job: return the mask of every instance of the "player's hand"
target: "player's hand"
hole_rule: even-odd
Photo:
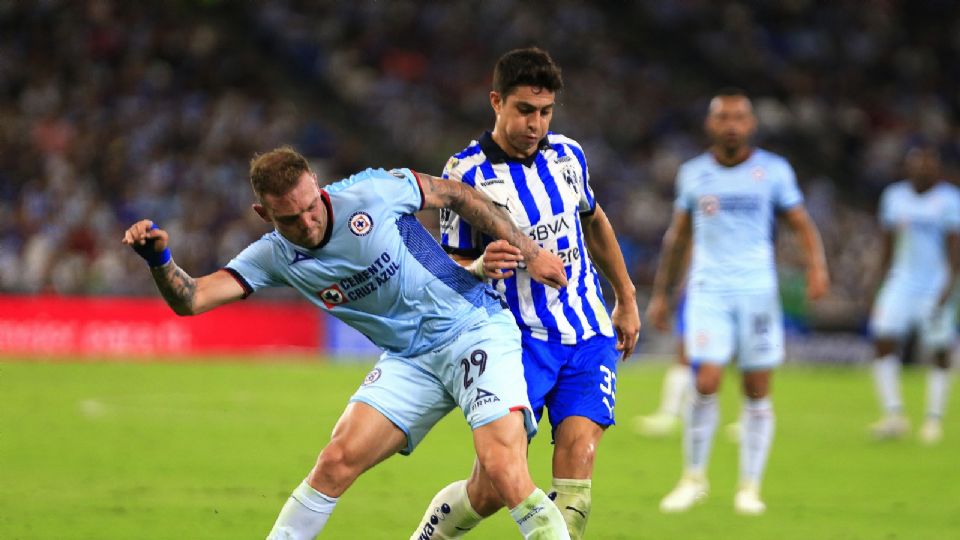
[[[952,296],[953,289],[950,287],[950,283],[948,283],[940,294],[938,298],[937,306],[940,310],[946,307]]]
[[[822,297],[828,292],[829,286],[829,275],[825,267],[818,265],[809,269],[807,273],[807,297],[811,300],[816,300]]]
[[[611,317],[617,338],[617,343],[616,350],[621,351],[621,360],[626,360],[632,353],[636,345],[641,325],[638,309],[635,298],[626,298],[624,302],[618,300],[613,309]]]
[[[504,279],[512,276],[519,263],[523,258],[520,249],[503,240],[497,240],[487,245],[483,257],[483,272],[486,277],[492,279]]]
[[[669,304],[665,294],[655,293],[651,298],[646,311],[646,317],[654,326],[658,331],[665,332],[669,330]]]
[[[527,270],[532,278],[536,281],[554,288],[559,289],[567,285],[567,278],[565,268],[560,258],[555,254],[542,248],[537,251],[536,255],[532,260],[526,261]]]
[[[167,248],[169,239],[168,233],[162,229],[157,228],[153,228],[154,222],[148,219],[144,219],[135,223],[125,231],[122,243],[130,246],[139,254],[145,258],[161,253]]]

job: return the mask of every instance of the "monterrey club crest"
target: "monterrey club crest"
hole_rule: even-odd
[[[336,306],[347,302],[347,298],[336,284],[333,285],[322,290],[317,293],[318,297],[322,300],[327,308],[331,309]]]
[[[367,212],[359,211],[352,214],[349,219],[349,228],[352,233],[357,236],[365,236],[373,229],[373,221],[371,217]]]

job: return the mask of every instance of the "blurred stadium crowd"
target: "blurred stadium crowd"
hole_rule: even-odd
[[[210,272],[267,229],[251,212],[246,170],[251,154],[288,142],[315,160],[322,177],[333,180],[366,166],[407,166],[439,174],[446,158],[494,124],[487,97],[495,58],[511,48],[536,44],[548,50],[564,69],[566,86],[552,128],[579,140],[586,147],[594,187],[619,236],[630,270],[641,292],[651,283],[662,234],[669,221],[675,168],[703,149],[702,122],[709,96],[721,86],[736,85],[751,93],[760,121],[759,144],[787,156],[797,170],[812,215],[822,229],[835,286],[830,298],[813,314],[817,326],[857,328],[864,321],[873,289],[878,239],[873,212],[881,187],[898,178],[903,153],[916,138],[939,142],[950,179],[960,164],[960,7],[950,0],[860,2],[797,0],[718,2],[710,0],[610,2],[496,0],[463,2],[368,1],[144,2],[46,0],[33,2],[0,1],[0,292],[79,294],[149,294],[154,290],[149,277],[120,245],[121,230],[132,220],[151,216],[172,232],[177,262],[191,273]],[[786,295],[799,286],[789,237],[780,242]]]

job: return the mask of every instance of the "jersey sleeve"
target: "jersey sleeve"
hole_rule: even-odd
[[[694,196],[692,192],[692,186],[690,180],[690,169],[688,165],[682,165],[678,170],[675,183],[675,192],[674,209],[678,211],[689,213],[695,208]]]
[[[223,269],[229,273],[244,287],[246,297],[259,289],[270,287],[282,286],[286,284],[278,279],[272,270],[277,258],[274,252],[274,245],[264,237],[250,245],[230,261]]]
[[[483,245],[481,236],[471,225],[450,209],[446,208],[440,210],[440,243],[445,252],[468,257],[477,257],[482,253]],[[447,162],[442,177],[446,179],[463,182],[464,171],[461,161],[454,157]],[[467,173],[475,174],[477,169],[473,168]]]
[[[893,200],[894,198],[892,186],[889,186],[882,191],[879,207],[878,218],[881,227],[885,230],[893,230],[896,226],[896,218],[894,213],[895,205]]]
[[[575,144],[569,145],[571,151],[578,161],[581,172],[581,179],[582,183],[581,196],[578,209],[581,214],[592,214],[596,209],[596,199],[590,181],[590,177],[588,165],[582,148]]]
[[[386,204],[401,214],[412,214],[423,209],[424,201],[423,191],[418,176],[409,168],[399,168],[388,171],[378,170],[374,177],[375,186],[374,190]]]
[[[803,203],[803,195],[798,186],[796,175],[792,166],[784,160],[781,160],[780,174],[777,175],[777,184],[774,196],[775,198],[774,203],[776,208],[781,211],[788,210],[798,205]]]
[[[960,189],[954,189],[951,189],[952,196],[950,198],[951,203],[945,217],[945,229],[952,233],[960,232]]]

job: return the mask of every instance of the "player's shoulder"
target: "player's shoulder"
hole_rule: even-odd
[[[754,149],[753,158],[760,164],[764,166],[769,167],[792,170],[793,168],[789,161],[785,156],[763,148],[758,147]]]
[[[569,146],[583,153],[583,147],[578,141],[566,135],[554,132],[549,132],[546,137],[548,145],[552,147],[559,145]]]
[[[909,184],[909,181],[904,179],[892,182],[882,189],[881,196],[884,197],[898,196],[903,193],[904,193],[908,190],[912,190]]]
[[[443,169],[443,174],[446,178],[457,179],[461,179],[466,172],[484,162],[487,158],[483,151],[482,146],[479,141],[475,139],[470,142],[464,149],[452,155],[447,161]]]
[[[956,200],[960,200],[960,189],[957,185],[953,184],[946,180],[940,180],[937,185],[937,189],[943,193],[947,197]]]
[[[382,168],[367,168],[348,177],[332,183],[323,188],[330,194],[353,190],[356,191],[365,191],[365,183],[387,180],[406,179],[409,169],[396,169],[386,170]]]
[[[696,176],[711,169],[716,167],[716,162],[708,152],[703,152],[693,157],[688,159],[681,163],[678,169],[678,178],[684,178]]]

